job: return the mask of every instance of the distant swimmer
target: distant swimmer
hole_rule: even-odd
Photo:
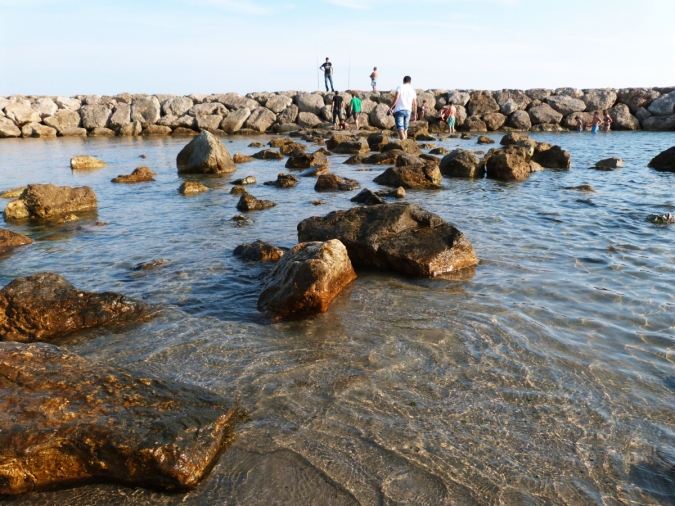
[[[377,80],[378,76],[377,67],[374,67],[373,72],[370,74],[371,84],[374,92],[378,91],[377,90]]]
[[[333,81],[332,77],[333,75],[333,66],[328,57],[327,57],[324,64],[322,64],[319,68],[323,71],[325,76],[325,80],[326,92],[330,91],[329,90],[329,82],[330,84],[330,89],[334,92]]]
[[[576,116],[575,118],[578,132],[582,132],[584,129],[584,124],[582,119],[580,116]]]
[[[598,111],[595,111],[593,117],[591,124],[591,131],[592,133],[596,133],[600,131],[600,126],[603,122],[599,115]]]
[[[611,129],[611,125],[613,121],[608,111],[606,109],[604,112],[603,125],[602,130],[608,133]]]

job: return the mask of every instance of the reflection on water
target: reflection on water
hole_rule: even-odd
[[[201,179],[214,190],[191,197],[179,196],[174,157],[188,138],[4,140],[0,143],[0,190],[33,182],[93,186],[99,198],[98,227],[90,220],[58,225],[10,224],[10,228],[36,239],[35,244],[0,257],[0,283],[41,270],[54,270],[84,289],[118,291],[162,307],[156,319],[129,327],[86,332],[65,340],[64,346],[89,358],[143,369],[208,388],[239,401],[253,417],[239,428],[237,439],[208,478],[194,492],[177,496],[109,484],[24,496],[10,504],[374,504],[675,504],[675,435],[674,298],[675,228],[649,224],[647,214],[672,212],[675,175],[648,170],[650,157],[675,144],[673,133],[613,133],[609,135],[537,134],[532,137],[564,146],[573,156],[572,171],[540,171],[521,183],[446,179],[440,191],[409,191],[406,197],[456,224],[472,242],[482,262],[476,269],[429,281],[364,270],[326,313],[304,321],[269,323],[254,309],[266,266],[251,265],[231,255],[235,245],[261,238],[288,247],[296,243],[296,223],[307,217],[349,207],[352,193],[320,194],[326,204],[315,208],[314,178],[303,178],[297,188],[279,189],[260,184],[285,171],[282,162],[258,161],[241,165],[235,175]],[[229,180],[251,174],[261,183],[249,189],[256,197],[276,201],[278,207],[249,214],[252,221],[242,227],[231,221],[238,197],[229,194]],[[159,173],[154,184],[114,185],[109,180],[142,164],[139,155],[147,154],[143,163]],[[359,180],[364,187],[377,188],[371,179],[381,171],[340,164],[346,156],[331,156],[332,171]],[[67,163],[74,154],[93,154],[110,164],[106,169],[72,174]],[[626,167],[610,173],[588,170],[594,161],[620,155]],[[223,140],[231,152],[253,153],[250,137]],[[133,272],[135,264],[163,257],[170,261],[152,270]],[[478,149],[472,141],[444,140],[437,145]],[[597,192],[584,193],[568,188],[590,183]]]

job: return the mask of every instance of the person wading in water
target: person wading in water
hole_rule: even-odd
[[[403,85],[396,88],[396,95],[392,104],[389,109],[390,112],[393,111],[397,132],[398,130],[399,139],[403,140],[407,139],[407,133],[412,114],[412,121],[416,121],[417,103],[417,95],[411,84],[411,76],[404,76]]]

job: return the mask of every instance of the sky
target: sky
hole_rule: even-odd
[[[215,93],[317,89],[317,66],[328,56],[334,64],[336,89],[369,89],[369,75],[375,65],[380,70],[379,88],[386,91],[399,85],[404,75],[411,75],[415,89],[456,89],[652,87],[675,86],[675,0],[108,0],[0,0],[0,94],[55,95],[138,93]]]

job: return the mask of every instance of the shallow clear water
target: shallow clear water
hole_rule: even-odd
[[[299,322],[269,323],[254,308],[265,268],[232,257],[234,246],[260,238],[287,247],[296,243],[296,223],[307,217],[349,207],[353,193],[316,194],[313,178],[303,178],[297,188],[281,189],[261,185],[285,170],[282,162],[258,161],[243,165],[231,176],[202,179],[213,191],[190,197],[179,196],[175,156],[188,139],[158,138],[22,139],[0,141],[0,190],[33,182],[93,186],[99,198],[98,215],[76,223],[46,226],[8,224],[8,228],[32,236],[36,243],[0,257],[0,285],[43,269],[58,272],[82,289],[117,291],[163,307],[156,319],[126,328],[82,333],[62,343],[80,355],[201,385],[238,401],[251,415],[208,479],[190,494],[172,495],[106,484],[30,495],[9,502],[13,504],[366,504],[675,504],[675,317],[675,228],[646,223],[647,214],[673,212],[675,174],[652,171],[646,164],[655,154],[675,144],[674,133],[612,133],[608,135],[572,134],[533,134],[533,138],[559,144],[572,153],[571,171],[546,170],[521,183],[444,179],[442,191],[409,191],[406,198],[456,224],[470,239],[482,263],[475,269],[442,279],[411,279],[390,273],[359,271],[359,278],[341,294],[327,313]],[[252,174],[259,180],[250,193],[279,203],[274,209],[250,213],[253,223],[238,228],[231,220],[238,197],[229,194],[229,180]],[[331,156],[331,171],[359,180],[363,187],[378,188],[371,180],[383,169],[342,165],[345,156]],[[154,183],[115,185],[109,179],[145,164],[159,173]],[[67,162],[75,154],[93,154],[109,163],[106,169],[72,174]],[[593,162],[609,156],[623,157],[626,167],[609,173],[587,169]],[[257,138],[224,138],[230,152],[254,153],[246,145]],[[135,263],[167,257],[170,262],[151,271],[131,272]],[[488,150],[472,141],[447,140],[436,145]],[[597,193],[583,193],[565,188],[590,183]],[[310,203],[319,197],[327,204],[316,207]],[[106,222],[104,227],[89,226],[95,220]]]

